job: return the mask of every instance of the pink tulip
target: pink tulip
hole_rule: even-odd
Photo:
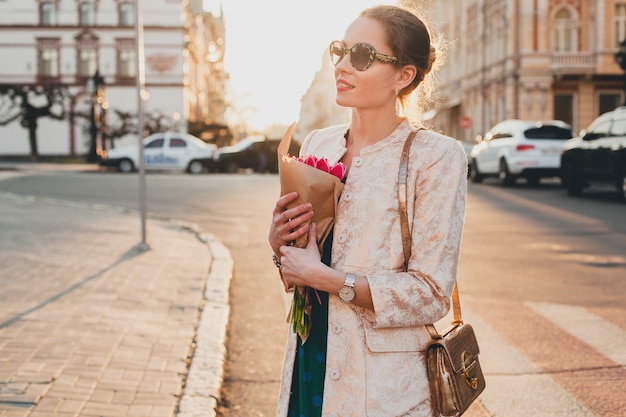
[[[342,163],[338,163],[333,166],[332,166],[329,173],[335,176],[341,180],[345,177],[346,172],[346,168],[344,164]]]
[[[319,158],[316,164],[316,168],[323,171],[324,172],[329,173],[330,171],[330,167],[327,159],[325,158]]]
[[[331,166],[326,158],[319,158],[314,155],[304,155],[306,156],[295,157],[291,157],[303,163],[318,169],[324,172],[329,173],[335,176],[341,180],[343,180],[346,174],[347,170],[343,163],[339,162]]]

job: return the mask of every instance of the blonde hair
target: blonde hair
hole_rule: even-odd
[[[442,37],[432,35],[429,29],[417,11],[406,5],[400,6],[381,5],[363,10],[359,16],[375,19],[385,27],[388,45],[398,59],[396,66],[400,68],[406,65],[414,65],[417,70],[416,76],[411,83],[397,93],[401,109],[413,125],[421,125],[421,115],[435,103],[434,92],[435,82],[433,74],[443,63],[443,50],[445,44]]]

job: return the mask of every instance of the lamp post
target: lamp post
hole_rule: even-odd
[[[624,102],[625,107],[626,105],[626,39],[620,43],[618,52],[615,55],[615,60],[620,67],[623,71],[623,80]]]
[[[92,77],[87,78],[86,83],[86,90],[91,98],[90,123],[89,133],[90,137],[90,145],[87,157],[87,162],[93,163],[99,161],[100,149],[99,138],[103,124],[102,111],[102,104],[104,101],[104,97],[102,89],[105,80],[100,75],[97,69]]]

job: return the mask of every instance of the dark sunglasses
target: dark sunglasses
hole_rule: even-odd
[[[395,63],[399,60],[395,57],[377,52],[374,47],[366,43],[357,43],[348,50],[342,41],[332,41],[329,47],[330,58],[333,65],[337,66],[349,51],[351,65],[358,71],[365,71],[377,60],[383,63]]]

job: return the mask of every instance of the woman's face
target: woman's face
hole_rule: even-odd
[[[350,62],[349,53],[336,65],[334,72],[336,83],[336,103],[341,106],[363,109],[371,109],[389,106],[395,107],[396,94],[394,90],[397,86],[397,82],[400,72],[395,65],[375,60],[370,67],[363,71],[356,70]],[[385,31],[383,26],[378,20],[361,17],[354,21],[347,29],[343,41],[347,50],[358,43],[366,43],[374,47],[376,51],[388,55],[393,55],[393,52],[387,44]]]

